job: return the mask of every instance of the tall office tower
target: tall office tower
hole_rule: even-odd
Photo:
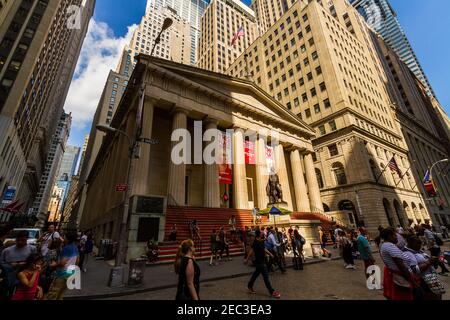
[[[152,49],[154,42],[160,31],[165,18],[171,18],[173,22],[172,26],[162,34],[160,43],[156,45],[153,56],[185,64],[192,64],[192,60],[191,31],[191,26],[189,22],[182,19],[175,10],[169,7],[152,7],[150,6],[137,29],[135,31],[129,46],[131,56],[134,57],[140,53],[147,54],[151,54]]]
[[[55,219],[59,221],[59,218],[65,206],[66,201],[73,176],[74,176],[80,153],[80,147],[72,146],[66,146],[63,156],[60,162],[55,181],[54,185],[52,186],[52,190],[49,207],[48,206],[49,217],[49,221],[55,221]]]
[[[284,14],[297,0],[252,0],[251,7],[255,13],[258,25],[259,30],[261,35],[265,33],[276,21],[281,18]],[[307,0],[298,0],[300,1],[307,2]]]
[[[147,0],[147,16],[152,7],[156,8],[169,7],[175,10],[178,16],[179,16],[184,20],[190,23],[190,43],[191,47],[190,54],[190,64],[194,66],[197,62],[197,55],[200,35],[201,27],[201,19],[208,5],[209,0]]]
[[[76,175],[79,176],[85,161],[86,157],[86,152],[88,147],[89,141],[89,134],[85,136],[84,142],[81,150],[81,154],[80,163],[78,167],[78,171],[77,171]]]
[[[38,226],[43,227],[46,222],[48,217],[47,212],[52,191],[55,181],[60,178],[57,176],[60,164],[66,148],[66,144],[70,133],[72,117],[71,114],[67,114],[63,112],[57,125],[57,128],[51,144],[40,181],[39,185],[39,189],[34,200],[33,207],[31,208],[31,212],[38,220]]]
[[[201,27],[201,35],[199,47],[199,54],[198,67],[216,72],[224,73],[227,69],[245,50],[257,37],[256,19],[253,10],[248,7],[239,0],[212,0],[205,13],[202,18]],[[241,36],[233,42],[235,36],[240,33]]]
[[[0,20],[0,137],[0,170],[2,177],[0,181],[0,190],[4,190],[6,186],[12,186],[19,191],[16,197],[28,208],[33,204],[41,179],[56,130],[79,54],[95,4],[95,0],[26,0],[12,2],[4,19]]]
[[[398,19],[395,11],[388,1],[390,0],[350,0],[350,2],[361,14],[372,29],[381,35],[384,40],[399,56],[417,77],[418,79],[422,81],[427,88],[430,94],[434,96],[434,93],[424,72],[405,33]]]
[[[416,181],[408,170],[411,164],[408,158],[408,151],[391,109],[391,101],[385,89],[386,79],[379,59],[376,55],[370,32],[362,18],[355,9],[344,0],[297,2],[263,35],[246,50],[247,60],[243,54],[229,69],[229,74],[235,76],[245,75],[248,67],[250,76],[254,81],[287,108],[314,128],[318,137],[313,141],[315,156],[305,157],[303,165],[305,175],[315,171],[323,203],[323,208],[313,207],[312,211],[330,211],[347,210],[354,222],[366,225],[373,234],[379,225],[408,226],[412,223],[424,222],[430,219],[423,196],[416,187],[421,181]],[[403,202],[415,208],[415,216],[403,209]]]
[[[388,79],[388,92],[395,103],[396,121],[401,129],[407,145],[410,151],[409,158],[414,161],[410,172],[415,176],[417,181],[421,181],[432,164],[440,160],[447,158],[450,150],[450,141],[448,135],[443,126],[436,126],[438,116],[435,110],[435,99],[427,95],[425,85],[411,72],[408,67],[388,45],[379,36],[373,35],[374,42],[377,46],[377,53],[383,63],[383,67]],[[448,163],[442,163],[435,167],[432,174],[437,190],[437,196],[429,199],[426,203],[428,210],[441,225],[450,225],[450,179],[447,174]],[[417,188],[426,194],[423,183],[418,183]],[[404,210],[415,210],[407,203],[403,203]]]

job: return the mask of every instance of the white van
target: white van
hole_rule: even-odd
[[[41,236],[41,230],[38,228],[14,228],[8,235],[7,239],[5,239],[4,243],[7,243],[11,242],[12,243],[16,241],[17,234],[22,231],[27,231],[28,233],[28,237],[27,244],[36,246],[38,240]]]

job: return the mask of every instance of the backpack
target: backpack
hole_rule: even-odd
[[[3,299],[10,300],[14,294],[16,290],[16,287],[18,282],[16,273],[10,264],[0,264],[0,300]]]
[[[304,245],[306,244],[306,239],[301,235],[300,234],[300,239],[299,239],[301,244]]]

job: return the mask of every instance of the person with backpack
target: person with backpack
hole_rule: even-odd
[[[256,294],[254,289],[254,285],[258,277],[262,274],[265,285],[270,295],[274,298],[278,299],[281,297],[280,293],[273,288],[270,282],[269,277],[269,273],[266,264],[266,255],[271,255],[271,253],[266,250],[264,240],[261,235],[261,231],[256,229],[255,235],[256,239],[253,241],[251,253],[247,259],[248,261],[251,257],[255,258],[253,259],[256,269],[251,278],[249,282],[247,287],[250,294]]]
[[[28,258],[25,264],[17,275],[18,283],[14,294],[11,299],[13,301],[36,300],[41,300],[43,297],[43,290],[39,285],[40,273],[42,269],[43,263],[43,257],[37,254],[31,254]]]
[[[40,245],[40,254],[43,256],[47,263],[49,263],[53,260],[57,258],[58,252],[63,242],[63,240],[59,232],[55,231],[55,225],[51,223],[48,227],[47,232],[37,241]]]
[[[442,244],[443,246],[443,241],[436,234],[431,231],[431,225],[423,224],[420,229],[420,234],[425,237],[426,244],[430,253],[431,257],[436,258],[435,266],[436,270],[439,265],[441,268],[441,272],[438,274],[442,275],[447,276],[449,272],[444,263],[440,261],[441,249]]]

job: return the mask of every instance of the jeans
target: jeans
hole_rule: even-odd
[[[272,295],[275,290],[273,289],[269,279],[269,275],[267,267],[264,263],[260,264],[256,264],[256,269],[251,278],[248,284],[248,289],[253,289],[254,284],[257,278],[262,274],[265,285],[268,290],[270,295]]]

